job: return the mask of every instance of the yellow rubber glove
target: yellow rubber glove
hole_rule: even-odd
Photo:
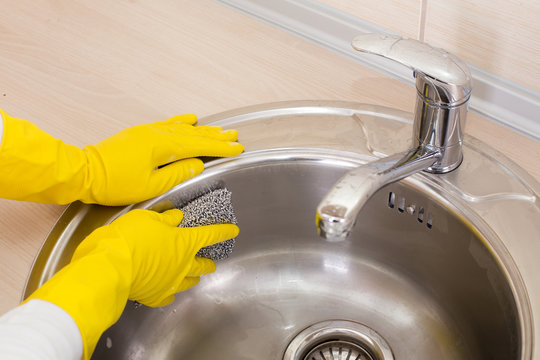
[[[90,357],[102,333],[118,320],[128,299],[153,307],[167,305],[173,301],[176,293],[187,289],[197,284],[201,276],[215,271],[215,263],[210,259],[195,257],[200,248],[236,237],[239,231],[237,226],[232,224],[212,225],[190,228],[177,228],[183,217],[181,210],[174,209],[161,213],[145,210],[134,210],[118,218],[109,225],[97,229],[88,236],[77,248],[70,264],[56,274],[26,300],[37,299],[45,300],[57,305],[70,314],[77,324],[82,335],[85,360]]]
[[[176,185],[200,173],[205,166],[198,156],[234,156],[243,152],[243,146],[236,142],[237,132],[233,130],[224,131],[220,127],[192,126],[196,121],[195,115],[180,115],[165,121],[135,126],[121,131],[115,135],[96,144],[80,148],[66,144],[46,133],[30,122],[12,117],[0,110],[4,123],[4,129],[0,153],[0,198],[48,203],[64,204],[77,200],[87,203],[97,203],[105,205],[125,205],[139,202],[160,195]]]

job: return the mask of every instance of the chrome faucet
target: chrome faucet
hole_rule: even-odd
[[[468,104],[472,89],[470,72],[467,64],[448,52],[419,41],[396,36],[377,34],[364,34],[356,37],[352,43],[353,48],[359,51],[384,57],[400,63],[412,69],[416,82],[417,95],[413,127],[413,145],[411,149],[358,167],[345,174],[331,189],[317,207],[316,221],[319,234],[330,241],[338,241],[346,238],[354,225],[358,213],[369,198],[384,185],[397,181],[422,170],[432,173],[447,173],[457,168],[462,162],[462,144]]]

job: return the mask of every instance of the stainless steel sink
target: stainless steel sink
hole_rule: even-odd
[[[202,121],[237,128],[249,151],[237,158],[208,161],[206,172],[155,199],[125,208],[91,206],[75,203],[68,208],[51,233],[35,263],[26,288],[27,295],[67,262],[77,244],[91,231],[134,207],[161,210],[184,204],[205,189],[224,186],[230,190],[241,230],[232,257],[218,263],[218,271],[205,277],[198,286],[178,295],[176,302],[164,308],[153,309],[129,302],[119,322],[103,335],[92,359],[266,359],[270,360],[339,359],[533,359],[535,297],[529,296],[527,284],[505,240],[511,235],[530,242],[539,226],[538,184],[497,153],[479,152],[476,139],[466,138],[463,166],[447,175],[418,174],[380,189],[363,208],[348,241],[329,243],[318,237],[315,225],[315,207],[331,186],[349,169],[402,146],[400,133],[410,128],[409,115],[392,109],[347,103],[299,102],[261,106],[218,115]],[[531,220],[509,231],[506,226],[520,214]],[[382,134],[391,135],[390,141],[382,141]]]

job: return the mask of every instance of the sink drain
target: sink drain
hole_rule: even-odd
[[[303,360],[328,360],[332,359],[347,360],[373,360],[369,353],[367,352],[361,347],[354,343],[343,341],[328,341],[317,346],[307,354]]]
[[[355,322],[342,320],[334,320],[317,323],[307,328],[298,334],[291,342],[287,348],[282,360],[395,360],[390,348],[384,339],[372,329],[364,325]]]

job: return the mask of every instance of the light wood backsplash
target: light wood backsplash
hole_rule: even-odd
[[[344,12],[394,32],[413,38],[418,38],[418,33],[424,32],[424,40],[433,45],[444,48],[474,65],[494,74],[515,82],[535,91],[540,91],[540,42],[538,38],[540,31],[540,0],[418,0],[398,1],[389,0],[375,1],[341,0],[318,0],[323,4]],[[425,27],[420,30],[422,1],[426,10]]]
[[[405,1],[395,0],[365,0],[361,1],[355,0],[319,0],[318,2],[340,11],[369,22],[381,27],[406,36],[412,38],[417,38],[419,30],[422,0],[409,0]]]
[[[511,1],[507,0],[429,0],[427,4],[427,13],[425,35],[425,40],[433,45],[441,47],[457,55],[470,63],[493,73],[521,84],[536,91],[540,91],[540,42],[538,38],[540,34],[540,1],[536,0]]]

